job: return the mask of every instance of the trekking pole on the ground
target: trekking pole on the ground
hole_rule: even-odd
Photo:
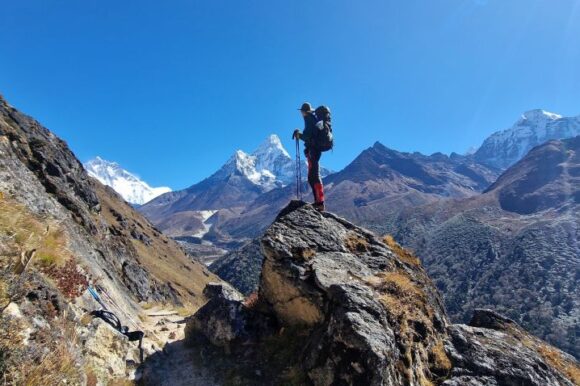
[[[298,200],[302,200],[301,189],[302,180],[301,171],[301,166],[300,147],[299,140],[300,139],[296,138],[296,168],[295,172],[296,176],[296,192],[297,198]]]
[[[100,297],[96,291],[93,287],[89,285],[87,288],[89,293],[93,297],[95,301],[97,301],[102,308],[104,310],[108,311],[108,309],[104,303],[102,301]]]

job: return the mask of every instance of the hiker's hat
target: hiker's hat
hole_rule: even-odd
[[[307,102],[306,102],[302,104],[301,108],[297,109],[303,112],[312,112],[313,110],[311,104]]]

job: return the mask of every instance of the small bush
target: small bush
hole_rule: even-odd
[[[88,285],[88,281],[86,277],[79,269],[75,259],[70,259],[62,266],[52,265],[48,268],[44,270],[44,273],[57,283],[56,285],[66,298],[72,299],[81,295],[86,289]]]

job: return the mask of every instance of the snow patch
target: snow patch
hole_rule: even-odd
[[[216,210],[202,210],[204,211],[199,211],[197,212],[199,215],[204,227],[197,232],[191,235],[194,237],[203,238],[210,230],[213,224],[209,223],[208,220],[218,211]]]

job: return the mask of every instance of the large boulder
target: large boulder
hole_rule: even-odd
[[[193,333],[200,330],[206,338],[207,337],[211,343],[217,346],[228,348],[228,344],[236,339],[240,339],[247,334],[246,329],[245,315],[246,311],[242,303],[243,297],[239,292],[229,285],[224,283],[209,283],[204,290],[204,294],[209,300],[189,321],[186,325],[185,332],[185,336],[186,342],[194,339]]]
[[[223,291],[192,317],[188,326],[190,334],[199,333],[213,340],[215,336],[204,323],[219,325],[221,331],[231,331],[234,326],[249,326],[259,318],[268,317],[276,321],[279,331],[292,331],[295,338],[303,341],[303,348],[284,358],[289,363],[298,363],[303,376],[302,382],[318,386],[341,385],[572,385],[578,383],[579,366],[575,360],[526,333],[515,322],[486,310],[477,310],[470,326],[450,324],[437,291],[425,273],[418,260],[390,240],[387,244],[371,233],[329,213],[320,213],[302,202],[292,202],[278,217],[261,239],[264,258],[259,289],[259,305],[250,307],[237,295],[232,297]],[[250,340],[262,350],[277,339],[267,337],[277,328],[260,330],[253,328],[250,333],[222,334],[223,342],[213,342],[223,346]],[[262,380],[252,379],[253,384],[265,384]]]

